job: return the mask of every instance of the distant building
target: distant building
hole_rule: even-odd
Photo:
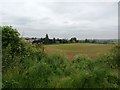
[[[24,38],[25,42],[31,43],[37,38]]]
[[[56,44],[60,44],[60,41],[56,41]]]

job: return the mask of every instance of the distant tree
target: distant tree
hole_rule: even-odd
[[[85,43],[89,43],[90,41],[87,39],[85,39]]]
[[[74,37],[70,39],[70,42],[73,43],[77,42],[77,38],[75,37]]]
[[[92,43],[96,43],[96,40],[92,40]]]
[[[49,39],[48,34],[46,34],[46,38]]]
[[[49,44],[49,38],[47,33],[45,39],[45,44]]]
[[[54,37],[53,39],[53,43],[56,43],[56,39]]]
[[[62,39],[62,43],[68,43],[68,40],[66,39]]]

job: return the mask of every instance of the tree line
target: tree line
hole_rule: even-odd
[[[61,44],[74,43],[95,43],[102,44],[115,43],[115,40],[106,40],[92,39],[87,39],[87,38],[83,40],[79,40],[75,37],[73,37],[70,39],[62,39],[58,38],[56,39],[55,37],[52,39],[49,38],[48,34],[46,34],[45,38],[31,38],[32,39],[32,44],[37,44],[35,43],[39,44],[43,43],[41,44]],[[29,38],[24,38],[27,40],[31,39]]]

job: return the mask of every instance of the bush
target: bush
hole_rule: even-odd
[[[25,71],[23,77],[22,78],[23,86],[22,84],[23,87],[32,88],[43,88],[47,87],[48,82],[49,84],[48,77],[52,74],[52,70],[51,67],[50,69],[48,65],[42,62],[43,63],[39,63],[31,67],[27,70]]]

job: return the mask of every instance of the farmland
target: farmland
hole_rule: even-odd
[[[72,59],[77,55],[82,55],[87,56],[93,59],[95,59],[98,55],[103,54],[109,52],[114,45],[112,44],[98,44],[84,43],[76,43],[74,44],[60,44],[46,45],[45,48],[45,52],[49,54],[59,53],[60,54],[64,54],[68,59]]]

